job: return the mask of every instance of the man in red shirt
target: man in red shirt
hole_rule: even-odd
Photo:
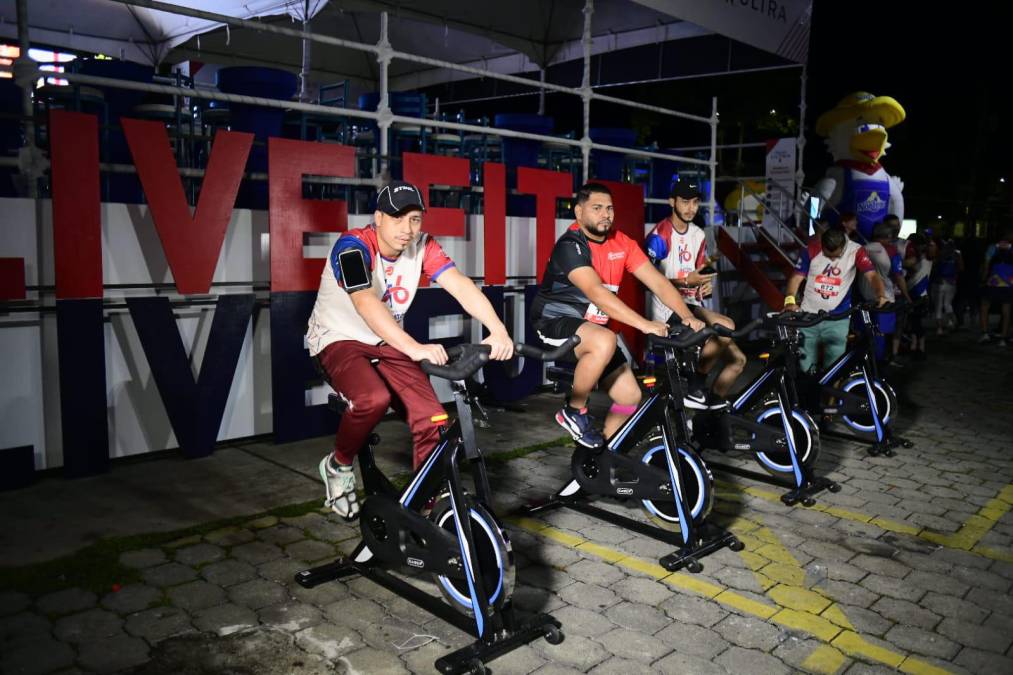
[[[542,283],[532,307],[532,322],[541,340],[550,345],[558,345],[576,333],[582,340],[572,354],[577,363],[568,403],[556,415],[556,421],[584,447],[600,447],[640,403],[640,388],[617,343],[616,333],[606,327],[610,318],[631,326],[646,334],[668,336],[669,330],[667,323],[646,319],[623,302],[616,294],[626,272],[633,274],[686,324],[695,331],[703,328],[704,323],[694,318],[678,291],[651,263],[634,240],[612,228],[614,213],[611,192],[603,185],[589,182],[578,190],[574,212],[577,221],[557,240],[547,264]],[[605,438],[595,427],[585,407],[590,393],[598,381],[614,402],[604,424]]]

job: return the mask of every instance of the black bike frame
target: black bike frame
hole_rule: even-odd
[[[674,572],[684,566],[698,564],[696,559],[714,552],[726,546],[741,546],[735,536],[709,523],[695,524],[685,493],[687,477],[678,456],[680,447],[692,450],[685,418],[671,393],[678,383],[670,382],[668,392],[662,391],[651,394],[608,440],[605,447],[597,451],[613,453],[616,465],[628,467],[632,473],[645,466],[640,460],[627,457],[629,451],[635,448],[657,428],[661,428],[672,500],[675,504],[679,519],[680,532],[675,533],[595,506],[582,497],[566,496],[577,492],[578,482],[574,477],[553,499],[528,509],[531,514],[563,506],[658,540],[678,546],[678,550],[660,558],[661,565]],[[611,475],[603,475],[597,482],[593,495],[612,495],[632,499],[657,498],[654,486],[643,484],[640,480],[626,481]],[[674,349],[665,348],[666,360],[675,360]],[[578,448],[577,452],[596,452],[594,450]],[[670,380],[673,374],[669,368],[668,373]]]
[[[876,442],[881,443],[885,440],[887,433],[876,404],[875,395],[873,384],[878,378],[878,367],[874,358],[875,346],[874,340],[878,330],[867,309],[861,309],[861,316],[865,327],[863,339],[856,341],[851,348],[839,357],[819,378],[819,384],[823,387],[831,387],[833,382],[841,375],[841,371],[850,363],[857,361],[861,363],[860,368],[864,382],[864,386],[868,399],[868,403],[876,434]]]
[[[372,446],[379,440],[374,433],[359,453],[360,467],[367,495],[396,499],[396,508],[421,519],[418,511],[430,497],[436,495],[445,481],[447,485],[460,554],[460,569],[438,569],[438,574],[466,580],[473,610],[470,619],[439,598],[429,594],[383,569],[377,556],[369,550],[364,539],[350,556],[297,574],[296,581],[304,587],[311,588],[322,583],[356,575],[366,577],[463,631],[476,636],[477,641],[436,660],[437,669],[445,673],[467,672],[475,661],[488,661],[546,634],[546,630],[559,630],[561,623],[547,614],[540,614],[520,622],[515,619],[511,601],[501,592],[491,604],[477,566],[479,560],[468,510],[469,498],[486,506],[490,505],[490,490],[485,464],[474,435],[469,397],[464,381],[452,381],[458,419],[448,428],[442,429],[440,442],[409,482],[399,493],[376,465]],[[475,490],[474,496],[466,497],[461,479],[460,464],[462,448],[465,459],[470,461]],[[399,543],[404,552],[417,546],[408,540]]]

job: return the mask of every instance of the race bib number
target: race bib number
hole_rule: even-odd
[[[840,294],[842,281],[840,277],[829,276],[820,274],[815,277],[814,282],[814,288],[815,292],[825,299],[837,298]]]
[[[583,319],[599,325],[604,325],[608,323],[609,319],[608,315],[593,303],[589,303]],[[606,288],[614,293],[618,291],[618,286],[616,285],[603,284]]]
[[[590,302],[583,318],[586,320],[599,325],[604,325],[608,323],[609,319],[608,315],[600,309],[594,304]]]

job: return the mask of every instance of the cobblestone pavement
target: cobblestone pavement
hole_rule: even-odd
[[[523,612],[550,612],[563,623],[566,640],[556,647],[539,640],[488,664],[495,673],[776,673],[796,671],[857,674],[899,670],[916,673],[1013,673],[1013,526],[1011,361],[1008,352],[954,340],[937,343],[928,363],[899,372],[894,379],[902,395],[901,433],[917,444],[891,458],[867,456],[857,443],[824,438],[819,467],[843,485],[839,494],[822,494],[815,508],[784,508],[773,486],[719,477],[715,518],[739,534],[747,548],[739,554],[726,549],[705,559],[702,574],[668,573],[656,564],[669,547],[572,511],[558,510],[531,520],[509,515],[508,526],[517,563],[516,607]],[[468,636],[363,578],[306,590],[292,582],[295,572],[355,547],[357,530],[316,511],[294,518],[260,518],[156,548],[125,552],[119,562],[140,572],[141,581],[103,594],[75,588],[35,597],[11,589],[0,591],[0,671],[7,673],[377,673],[432,672],[435,658],[470,641]],[[570,448],[554,447],[492,466],[500,515],[557,488],[567,476]],[[307,499],[319,488],[307,479]],[[640,511],[617,505],[626,514]]]

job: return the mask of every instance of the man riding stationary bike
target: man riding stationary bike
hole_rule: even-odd
[[[513,357],[514,343],[486,297],[467,276],[461,273],[436,240],[421,231],[425,209],[420,190],[407,182],[393,181],[379,191],[373,225],[343,233],[334,246],[323,270],[318,296],[308,324],[307,342],[311,356],[317,360],[346,406],[337,431],[334,450],[322,460],[318,469],[326,487],[325,504],[347,521],[356,518],[359,512],[352,463],[371,432],[392,404],[404,412],[413,436],[413,470],[422,464],[439,442],[439,426],[432,420],[445,414],[428,378],[417,363],[426,360],[437,365],[447,364],[448,356],[442,345],[419,343],[402,329],[402,321],[424,276],[449,292],[471,316],[479,320],[491,333],[482,343],[491,346],[490,358],[505,361]]]
[[[703,322],[694,317],[678,292],[653,266],[633,239],[613,229],[614,210],[611,193],[605,185],[590,182],[578,189],[574,211],[576,220],[555,244],[546,267],[541,286],[533,304],[531,318],[540,340],[555,347],[576,333],[581,341],[570,358],[576,360],[572,388],[567,403],[556,415],[556,421],[581,445],[591,448],[604,446],[605,441],[635,410],[641,399],[640,387],[617,342],[617,335],[606,326],[610,318],[631,326],[648,335],[669,336],[669,327],[665,322],[648,320],[625,304],[616,294],[626,272],[631,273],[651,291],[686,325],[695,330],[703,328]],[[594,425],[586,407],[591,392],[598,382],[613,402],[604,424],[604,436]]]
[[[717,274],[708,264],[706,237],[704,231],[692,222],[698,212],[702,194],[697,183],[682,179],[673,186],[669,200],[673,213],[657,224],[645,239],[645,248],[650,259],[679,291],[695,317],[710,327],[716,324],[735,330],[735,323],[728,317],[703,307],[702,300],[711,295],[713,282]],[[726,405],[725,397],[745,367],[746,357],[730,337],[716,337],[707,342],[701,355],[695,381],[691,381],[684,403],[687,408],[702,410],[719,408]],[[658,321],[670,321],[673,312],[656,294],[652,299],[652,318]],[[720,361],[725,365],[713,384],[713,393],[708,393],[704,387],[707,376]]]

